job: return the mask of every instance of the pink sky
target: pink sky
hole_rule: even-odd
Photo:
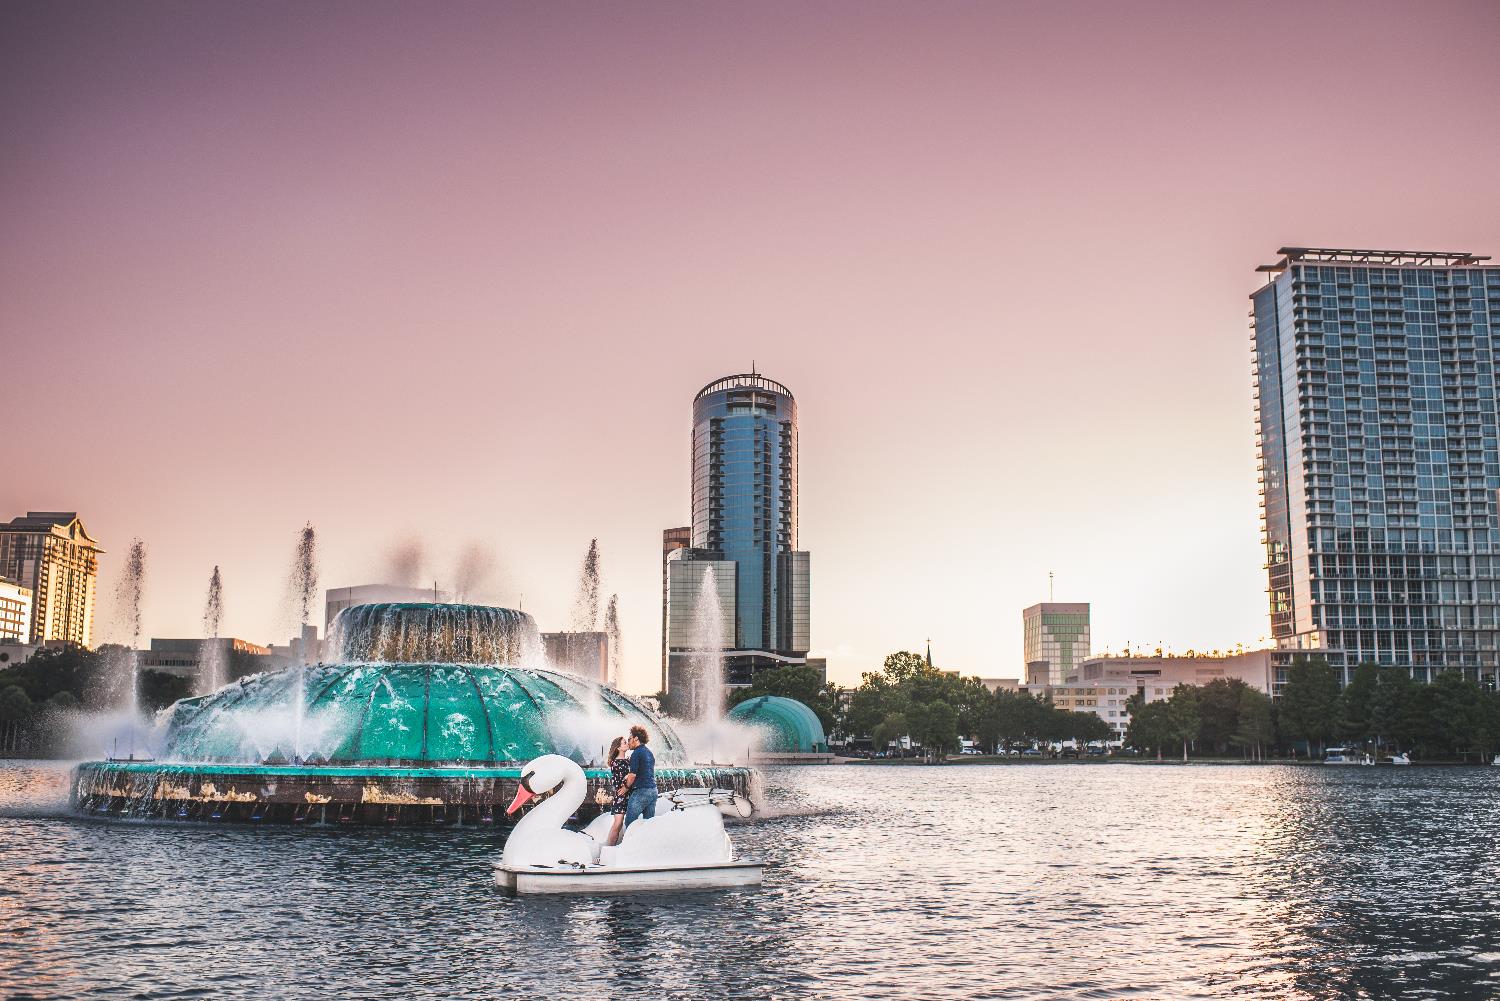
[[[545,629],[565,626],[587,540],[600,537],[607,590],[621,594],[629,690],[659,687],[659,532],[687,521],[690,400],[700,385],[755,363],[799,397],[802,545],[813,553],[813,641],[841,682],[930,637],[940,665],[986,676],[1021,674],[1020,608],[1045,597],[1049,569],[1061,600],[1092,601],[1096,647],[1166,643],[1178,651],[1253,642],[1267,633],[1258,537],[1246,310],[1256,267],[1284,244],[1500,251],[1497,4],[874,4],[801,5],[8,4],[0,9],[0,209],[0,370],[7,417],[0,441],[0,518],[35,509],[76,509],[109,550],[101,575],[109,593],[132,536],[150,546],[146,635],[197,635],[211,566],[224,569],[227,632],[268,643],[291,634],[284,582],[299,526],[320,528],[325,587],[370,581],[402,538],[423,537],[441,584],[465,542],[488,544],[502,563],[487,598],[525,605]]]

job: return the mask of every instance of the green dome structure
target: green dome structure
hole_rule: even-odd
[[[536,623],[522,611],[435,602],[353,606],[341,612],[329,636],[338,662],[294,666],[234,681],[209,694],[176,702],[159,720],[161,739],[152,757],[83,762],[73,770],[69,801],[86,814],[160,819],[377,824],[489,824],[505,822],[504,807],[516,794],[523,764],[546,753],[562,754],[584,766],[592,788],[578,816],[584,822],[607,802],[612,779],[603,759],[608,741],[638,725],[649,731],[659,788],[729,788],[749,794],[749,770],[727,766],[696,766],[676,731],[648,707],[601,682],[547,667]]]
[[[190,763],[307,762],[396,766],[521,764],[545,753],[561,753],[583,763],[599,760],[602,750],[590,741],[597,733],[625,734],[632,725],[644,725],[653,735],[651,746],[662,765],[685,763],[682,741],[666,722],[626,695],[576,676],[550,670],[474,664],[357,663],[293,668],[243,679],[206,696],[180,701],[173,706],[159,760]],[[294,728],[292,718],[299,700],[303,707],[301,728]]]
[[[828,750],[827,738],[818,716],[806,705],[796,700],[777,696],[762,696],[744,701],[733,707],[728,714],[728,718],[761,730],[765,735],[762,751],[780,754],[826,754]]]

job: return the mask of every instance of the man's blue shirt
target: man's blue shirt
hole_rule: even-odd
[[[636,747],[630,754],[630,772],[635,778],[630,791],[645,789],[655,790],[654,771],[654,755],[645,745]]]

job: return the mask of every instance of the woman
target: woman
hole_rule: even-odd
[[[623,746],[625,737],[616,737],[609,746],[608,761],[611,771],[611,788],[614,796],[611,811],[614,818],[606,844],[611,846],[619,844],[626,808],[628,790],[625,786],[625,781],[630,772],[629,757]]]

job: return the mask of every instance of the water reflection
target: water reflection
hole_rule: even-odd
[[[1350,769],[1120,765],[789,769],[768,774],[769,796],[782,815],[735,829],[742,848],[773,863],[762,892],[518,901],[498,895],[489,879],[500,841],[491,830],[320,830],[90,821],[66,815],[61,766],[0,763],[0,996],[172,996],[291,997],[407,998],[417,994],[538,997],[826,997],[1167,998],[1489,997],[1500,969],[1500,919],[1492,890],[1500,873],[1500,769]]]

